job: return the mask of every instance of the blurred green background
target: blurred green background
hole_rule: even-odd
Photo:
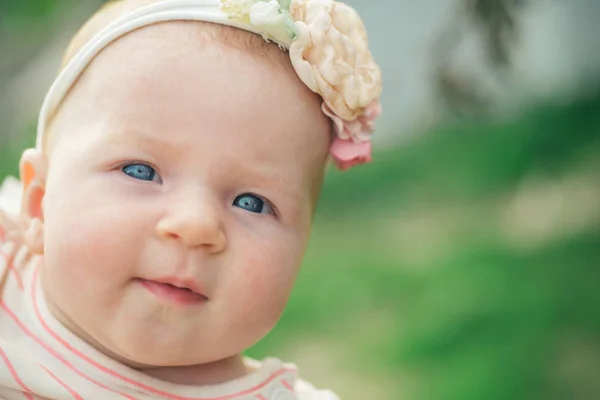
[[[519,80],[519,50],[536,29],[527,29],[536,11],[527,0],[457,0],[439,24],[426,22],[411,32],[410,19],[427,17],[439,3],[349,1],[365,14],[366,25],[373,28],[373,50],[391,86],[385,86],[384,109],[386,116],[378,133],[374,163],[345,173],[329,172],[306,261],[288,308],[276,330],[248,352],[254,357],[277,356],[298,364],[304,377],[321,386],[333,388],[344,399],[493,399],[552,400],[600,398],[600,87],[600,68],[558,46],[557,58],[566,51],[574,68],[570,79],[535,66]],[[0,178],[16,174],[20,151],[33,144],[37,109],[55,73],[66,41],[102,1],[48,0],[0,1]],[[411,71],[412,47],[429,55],[421,91],[402,91],[402,70]],[[376,39],[399,27],[384,19],[387,6],[404,9],[406,46],[385,45]],[[467,25],[473,37],[479,37],[480,54],[457,68],[453,59],[464,59],[459,49]],[[593,23],[579,37],[570,39],[580,55],[593,54],[600,31]],[[600,15],[597,2],[574,1],[567,10],[574,15]],[[407,106],[414,97],[427,98],[412,125],[397,116],[416,114]],[[525,85],[538,70],[547,73],[536,84],[537,91]],[[468,69],[476,64],[485,66],[483,77]],[[416,64],[414,72],[426,67]]]

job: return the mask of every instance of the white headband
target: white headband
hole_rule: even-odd
[[[381,111],[378,99],[381,91],[381,74],[368,49],[364,27],[353,9],[344,4],[328,0],[162,0],[134,11],[118,19],[99,32],[81,48],[57,77],[46,96],[39,117],[36,144],[39,150],[44,146],[48,121],[55,113],[72,86],[90,63],[109,44],[128,33],[145,26],[167,21],[188,20],[211,22],[234,27],[261,35],[267,40],[272,41],[289,51],[292,63],[299,76],[308,87],[323,97],[323,111],[333,120],[337,134],[332,145],[331,152],[338,167],[345,169],[353,165],[370,161],[370,134],[373,129],[373,122]],[[319,52],[334,55],[318,64],[311,59],[324,59],[318,56]],[[323,37],[323,33],[338,33],[329,37]]]

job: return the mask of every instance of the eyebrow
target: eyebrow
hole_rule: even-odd
[[[286,179],[285,175],[281,174],[279,170],[267,162],[261,163],[257,166],[252,167],[248,167],[246,163],[242,162],[235,162],[230,167],[231,171],[237,175],[241,175],[243,174],[250,177],[261,185],[272,187],[295,198],[302,199],[303,195],[302,191],[295,188],[293,190],[289,179]]]
[[[134,130],[127,130],[125,131],[117,130],[111,132],[104,136],[104,138],[100,140],[100,144],[114,144],[118,145],[125,144],[132,144],[141,145],[144,147],[148,147],[165,149],[168,151],[172,151],[176,148],[170,141],[165,138]]]

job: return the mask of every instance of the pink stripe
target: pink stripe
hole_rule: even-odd
[[[6,238],[5,233],[4,227],[0,226],[0,242],[4,242]]]
[[[100,387],[109,391],[120,395],[131,400],[135,400],[136,399],[123,393],[118,392],[100,383],[85,375],[43,342],[30,331],[18,318],[12,311],[4,302],[0,300],[0,306],[26,334],[40,345],[53,356],[60,361],[66,366],[72,370],[78,375],[83,378],[95,384]]]
[[[0,256],[5,259],[5,261],[9,268],[11,270],[15,277],[17,281],[18,286],[21,291],[24,289],[23,283],[19,272],[14,266],[13,264],[7,255],[2,252],[0,252]]]
[[[260,394],[258,394],[257,397],[258,400],[267,400],[265,397]]]
[[[68,391],[75,399],[79,400],[83,400],[83,398],[67,385],[53,374],[53,373],[44,366],[40,364],[38,364],[40,367],[44,369],[46,373],[47,373],[56,381]]]
[[[285,380],[283,380],[281,381],[284,386],[291,391],[294,392],[294,390],[291,384],[290,384]]]
[[[270,375],[264,382],[249,389],[233,394],[221,397],[205,398],[197,398],[183,397],[157,389],[151,387],[123,376],[112,370],[98,363],[76,349],[57,334],[49,327],[39,311],[35,288],[35,284],[37,280],[39,268],[35,267],[32,283],[32,298],[35,312],[44,329],[56,340],[74,354],[105,373],[110,375],[122,381],[151,393],[175,400],[229,400],[241,396],[248,395],[264,387],[280,375],[290,371],[289,369],[283,368]]]
[[[0,346],[0,356],[4,361],[8,369],[12,376],[19,386],[23,389],[23,393],[28,400],[34,400],[33,396],[30,393],[32,392],[23,382],[18,375],[7,356]]]

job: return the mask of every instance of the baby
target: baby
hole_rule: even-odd
[[[304,253],[328,159],[342,169],[370,161],[370,135],[380,110],[381,74],[369,51],[363,23],[351,7],[330,0],[124,0],[110,3],[96,14],[71,41],[63,68],[44,101],[39,119],[37,146],[22,154],[20,183],[7,179],[0,198],[0,304],[0,399],[209,399],[300,400],[337,399],[331,390],[319,390],[299,378],[295,366],[270,358],[260,361],[245,358],[242,352],[270,332],[284,309]],[[9,211],[18,206],[19,217]]]

